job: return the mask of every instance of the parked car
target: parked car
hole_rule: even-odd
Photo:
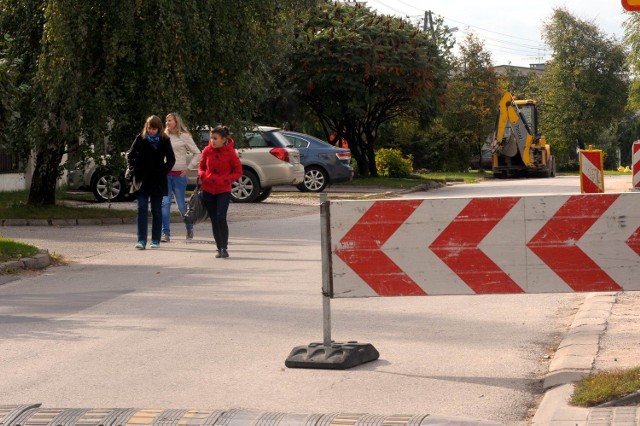
[[[492,159],[492,152],[490,146],[484,144],[481,150],[481,155],[475,155],[471,157],[469,167],[474,170],[478,170],[481,168],[484,170],[491,170],[493,166]]]
[[[300,160],[304,167],[304,181],[296,186],[300,191],[307,192],[321,192],[329,185],[334,183],[348,181],[352,179],[354,174],[354,170],[350,165],[351,157],[351,153],[349,149],[339,148],[332,145],[313,136],[297,132],[287,131],[282,131],[282,133],[300,152]]]
[[[243,169],[243,175],[232,186],[231,198],[233,202],[245,203],[252,202],[260,202],[264,200],[271,194],[273,186],[282,185],[296,185],[304,181],[304,167],[301,163],[300,153],[282,133],[279,128],[264,126],[259,126],[238,135],[233,135],[236,150],[241,161]],[[209,136],[209,129],[204,129],[199,132],[203,145],[207,143]]]
[[[235,202],[259,202],[265,200],[271,193],[272,187],[276,185],[296,185],[304,181],[304,167],[300,162],[300,154],[276,127],[259,126],[234,137],[236,150],[243,166],[243,176],[232,184],[231,200]],[[68,183],[69,189],[90,189],[98,201],[114,201],[122,199],[130,191],[123,172],[116,172],[117,168],[110,167],[111,157],[106,156],[99,168],[94,161],[90,160],[82,167],[82,163],[69,173]],[[201,149],[209,141],[209,128],[204,128],[198,131],[199,138],[195,138]],[[195,186],[197,179],[197,170],[192,170],[188,176],[188,186]]]
[[[102,156],[98,166],[94,159],[90,158],[84,162],[79,162],[75,164],[75,168],[69,171],[67,181],[69,189],[76,190],[88,190],[93,192],[95,199],[101,202],[122,200],[129,191],[127,183],[124,177],[124,169],[126,162],[125,153],[122,153],[122,158],[119,162],[110,155]]]

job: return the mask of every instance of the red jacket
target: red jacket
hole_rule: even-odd
[[[228,137],[228,143],[220,148],[213,148],[210,143],[203,149],[199,165],[199,170],[198,175],[201,182],[201,186],[203,190],[212,194],[218,194],[227,192],[231,192],[231,184],[242,176],[242,167],[241,162],[234,148],[234,141]]]

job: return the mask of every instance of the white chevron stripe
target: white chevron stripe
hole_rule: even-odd
[[[619,285],[626,290],[640,290],[640,257],[625,243],[628,239],[640,226],[640,212],[637,207],[639,199],[628,194],[622,194],[576,244],[592,259]]]
[[[455,218],[471,200],[467,199],[440,199],[436,200],[425,200],[409,218],[403,226],[388,240],[384,252],[428,294],[474,294],[473,290],[463,281],[439,258],[429,249],[430,245]]]

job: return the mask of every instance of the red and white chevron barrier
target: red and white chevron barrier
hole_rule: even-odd
[[[580,150],[579,156],[580,162],[580,175],[581,193],[604,193],[603,153],[602,150],[593,150],[590,145],[588,150]]]
[[[619,194],[605,194],[455,199],[361,201],[330,201],[331,282],[329,294],[334,298],[361,297],[507,293],[535,293],[640,290],[640,194],[632,192]]]
[[[633,184],[633,190],[640,190],[640,140],[634,142],[632,146],[632,168],[633,176],[632,180]]]

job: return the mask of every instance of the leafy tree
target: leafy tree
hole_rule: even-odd
[[[11,67],[11,78],[13,84],[22,90],[10,90],[3,102],[11,106],[12,114],[16,119],[5,122],[5,126],[0,128],[0,132],[7,148],[18,156],[19,160],[26,161],[31,151],[30,137],[28,125],[33,116],[33,104],[39,98],[32,85],[32,80],[37,68],[38,53],[42,36],[44,18],[43,11],[43,1],[13,0],[0,0],[0,34],[9,42],[2,45],[2,57],[6,64]]]
[[[446,108],[442,118],[444,126],[464,143],[460,146],[464,151],[455,157],[468,158],[473,153],[480,155],[482,146],[493,129],[495,122],[496,107],[501,95],[498,78],[492,66],[490,53],[484,49],[484,44],[471,32],[460,47],[460,56],[456,62],[455,74],[447,88],[446,97]],[[457,164],[449,164],[460,170],[468,168],[468,160]]]
[[[292,57],[291,81],[295,84],[297,94],[315,113],[327,133],[336,132],[338,141],[343,137],[347,140],[361,175],[377,176],[374,147],[380,126],[392,119],[406,114],[419,112],[422,120],[426,122],[435,115],[446,74],[442,58],[433,40],[406,21],[398,18],[377,15],[361,5],[352,6],[326,2],[308,22],[303,32],[297,38]]]
[[[627,86],[625,64],[625,52],[623,46],[614,39],[606,36],[595,24],[577,18],[564,9],[555,9],[551,17],[544,25],[543,34],[546,42],[554,52],[553,56],[542,79],[542,109],[541,118],[542,126],[560,164],[576,158],[576,148],[584,149],[601,132],[605,130],[621,117],[627,98]]]
[[[640,72],[640,15],[637,13],[628,13],[625,22],[623,23],[624,31],[624,43],[628,48],[627,64],[631,71],[631,75],[635,77],[631,80],[629,91],[628,108],[632,111],[636,111],[640,110],[640,81],[637,77]]]
[[[5,46],[10,42],[7,37],[5,40],[0,40],[0,149],[6,145],[8,140],[6,129],[12,125],[18,115],[13,104],[17,94],[18,88],[16,85],[16,76],[15,63],[8,60],[5,56]]]
[[[634,142],[640,140],[640,112],[636,112],[628,115],[617,125],[617,145],[620,150],[621,164],[629,166],[632,164],[632,146]]]
[[[506,72],[498,77],[499,85],[501,89],[501,92],[508,91],[519,98],[522,99],[536,98],[537,94],[535,91],[537,84],[538,74],[532,70],[524,73],[516,68],[507,65]]]
[[[35,165],[29,198],[29,204],[50,205],[55,203],[55,187],[62,170],[59,163],[68,150],[76,160],[85,158],[90,152],[97,157],[110,151],[118,153],[128,147],[148,115],[179,111],[193,125],[246,122],[251,120],[257,103],[264,97],[272,65],[283,58],[285,53],[278,53],[291,37],[285,25],[290,8],[301,7],[314,1],[247,0],[236,4],[220,0],[146,0],[107,2],[99,0],[0,0],[0,34],[8,33],[15,41],[7,51],[7,57],[21,64],[16,83],[27,83],[30,90],[17,100],[22,132],[12,141],[24,157],[33,152]],[[272,48],[277,49],[275,54],[264,54]]]

